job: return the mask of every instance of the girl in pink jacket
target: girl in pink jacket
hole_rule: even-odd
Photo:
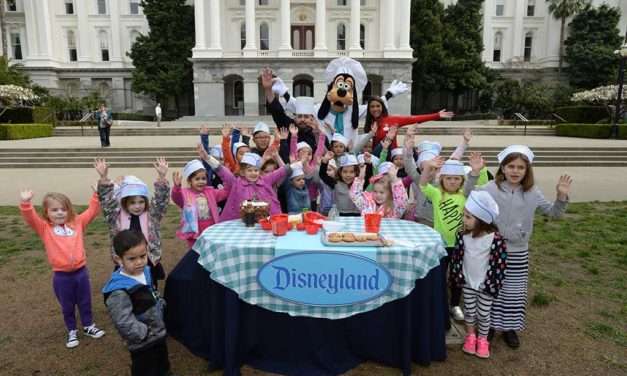
[[[365,165],[360,167],[360,175],[356,177],[351,187],[349,194],[356,207],[363,213],[379,213],[385,218],[402,218],[407,205],[408,197],[405,189],[402,180],[397,177],[397,169],[392,162],[384,162],[378,168],[379,174],[369,180],[373,185],[373,192],[364,192],[363,189],[365,174]]]
[[[189,246],[192,247],[196,240],[205,229],[219,221],[218,203],[226,199],[229,194],[229,188],[216,189],[207,183],[207,173],[201,161],[196,159],[186,163],[183,172],[183,176],[178,172],[173,172],[173,179],[174,185],[171,194],[172,201],[181,209],[181,216],[180,227],[176,234],[178,238],[187,241]],[[186,180],[190,188],[182,188],[182,178]]]
[[[290,175],[293,168],[302,168],[302,162],[297,162],[285,166],[265,175],[260,174],[261,157],[253,153],[245,153],[240,162],[240,172],[239,176],[234,175],[231,171],[221,165],[219,161],[209,155],[203,150],[199,150],[200,155],[221,178],[226,189],[229,189],[231,193],[228,198],[225,206],[220,216],[220,221],[232,220],[240,218],[240,207],[242,202],[246,200],[251,200],[264,201],[270,204],[270,214],[279,214],[281,210],[276,190],[272,187],[281,183],[286,177]]]

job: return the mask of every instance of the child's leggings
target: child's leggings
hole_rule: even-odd
[[[65,272],[55,271],[53,277],[53,288],[56,296],[61,306],[62,311],[65,324],[68,330],[76,330],[75,306],[78,306],[81,322],[84,327],[89,326],[93,323],[92,319],[91,300],[91,290],[87,267],[83,267],[73,272]]]
[[[455,306],[459,306],[461,301],[462,289],[455,286],[450,286],[450,305],[454,307]],[[453,251],[455,247],[446,247],[447,255],[445,258],[445,270],[449,273],[450,258]]]
[[[490,326],[490,315],[492,304],[494,299],[492,296],[480,291],[465,286],[463,287],[464,307],[464,316],[465,323],[469,326],[477,326],[478,334],[481,337],[487,337]]]

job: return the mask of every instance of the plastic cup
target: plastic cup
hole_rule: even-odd
[[[364,217],[365,231],[369,233],[379,233],[380,231],[380,226],[382,218],[382,215],[378,213],[366,213],[368,214],[364,214]]]
[[[270,220],[272,224],[272,229],[273,235],[278,236],[282,236],[286,234],[289,228],[288,215],[283,214],[272,215]]]
[[[272,224],[269,220],[264,218],[259,221],[259,223],[262,229],[267,231],[271,231],[272,229]]]
[[[313,224],[307,224],[305,225],[305,229],[307,234],[314,235],[318,233],[320,226],[312,223]]]

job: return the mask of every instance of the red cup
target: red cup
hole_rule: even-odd
[[[259,220],[259,223],[262,229],[268,231],[272,231],[272,224],[269,220],[264,218]]]
[[[366,213],[368,214],[364,214],[364,217],[365,231],[369,233],[379,233],[380,231],[380,226],[382,218],[382,215],[378,213]]]
[[[308,223],[315,223],[316,220],[324,219],[325,217],[320,214],[316,212],[313,212],[310,211],[303,213],[303,222],[307,224]]]
[[[277,236],[281,236],[286,234],[289,228],[288,217],[286,214],[271,215],[270,222],[272,223],[272,227],[273,235]]]
[[[318,233],[320,226],[316,224],[312,223],[310,224],[305,224],[305,229],[307,234],[314,235]]]
[[[297,232],[298,231],[303,231],[307,228],[306,227],[305,223],[300,223],[296,225]]]

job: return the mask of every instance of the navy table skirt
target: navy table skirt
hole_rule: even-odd
[[[412,362],[427,366],[432,361],[443,361],[446,357],[445,332],[449,320],[446,287],[441,267],[434,268],[425,278],[416,281],[415,289],[406,297],[386,304],[375,310],[343,319],[336,320],[302,317],[292,317],[286,314],[273,312],[241,301],[235,292],[213,281],[207,271],[197,263],[198,255],[190,250],[172,271],[166,281],[165,292],[166,306],[166,324],[170,335],[180,342],[196,355],[208,359],[209,369],[223,369],[225,375],[239,375],[241,365],[246,364],[264,371],[290,375],[336,375],[347,371],[368,360],[401,369],[405,375],[410,375]]]

